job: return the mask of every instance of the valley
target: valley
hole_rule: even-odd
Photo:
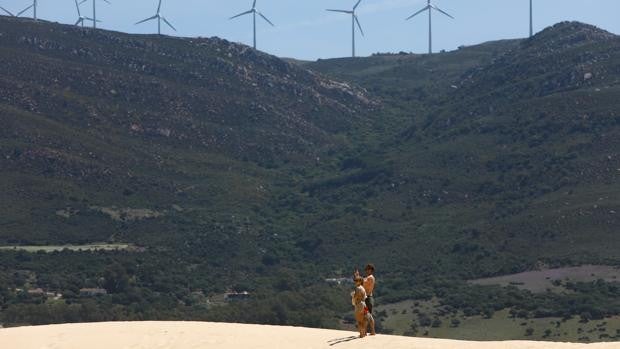
[[[489,42],[435,55],[384,54],[361,58],[320,60],[316,62],[286,61],[216,37],[195,39],[146,36],[88,30],[40,21],[0,17],[0,172],[0,274],[0,321],[4,326],[116,320],[200,320],[338,328],[348,316],[350,285],[324,283],[324,279],[348,277],[355,267],[372,261],[377,267],[378,303],[383,306],[382,327],[389,331],[411,334],[415,309],[429,315],[431,325],[417,327],[417,335],[489,339],[614,340],[620,308],[620,291],[614,274],[620,264],[618,227],[620,163],[620,38],[585,23],[561,22],[530,39]],[[563,292],[548,292],[547,269],[580,268],[585,271],[568,284],[562,276]],[[251,296],[241,301],[210,304],[204,299],[246,290]],[[16,291],[29,287],[64,294],[62,303]],[[105,289],[107,294],[86,298],[79,289]],[[307,299],[318,301],[308,310]]]

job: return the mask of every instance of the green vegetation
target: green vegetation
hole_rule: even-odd
[[[400,335],[405,334],[435,338],[487,341],[496,340],[517,340],[526,338],[530,340],[583,342],[618,341],[618,328],[620,328],[620,317],[616,316],[584,322],[580,317],[562,318],[553,317],[531,318],[522,318],[514,317],[507,309],[495,313],[490,318],[482,315],[466,316],[461,312],[435,314],[437,302],[418,302],[408,301],[381,306],[384,331]],[[424,323],[425,319],[430,319],[430,315],[436,319],[429,324],[428,320]]]
[[[377,305],[383,304],[382,330],[408,334],[465,338],[529,338],[555,340],[614,340],[620,308],[618,286],[614,279],[562,280],[560,292],[535,293],[515,287],[473,285],[467,281],[547,268],[591,265],[618,267],[620,175],[620,40],[615,36],[580,23],[561,23],[531,39],[493,42],[435,55],[377,55],[366,58],[291,63],[218,39],[181,39],[86,31],[77,28],[4,17],[0,21],[0,122],[0,245],[30,248],[0,250],[0,322],[6,326],[81,321],[173,319],[231,321],[330,327],[350,326],[349,285],[333,285],[321,280],[349,275],[355,267],[372,260],[378,267]],[[227,291],[249,292],[248,299],[223,301]],[[141,249],[63,248],[96,244]],[[596,337],[590,331],[607,320],[608,324]],[[107,294],[94,295],[82,289],[103,289]],[[392,303],[407,305],[392,314]],[[583,321],[580,334],[573,321]],[[566,320],[556,329],[549,323]],[[52,246],[45,253],[37,246]]]

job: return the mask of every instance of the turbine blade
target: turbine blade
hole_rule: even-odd
[[[86,2],[87,2],[87,0],[83,0],[78,4],[80,5]]]
[[[78,1],[76,0],[75,1],[75,3],[79,18],[80,16],[81,18],[81,13]]]
[[[254,0],[253,3],[252,9],[253,9],[257,6],[256,5],[257,0]]]
[[[266,17],[261,13],[257,11],[258,14],[266,21],[270,24],[275,27],[275,25]]]
[[[337,12],[349,14],[353,13],[351,12],[353,11],[344,10],[328,9],[326,9],[326,11]]]
[[[81,17],[85,20],[94,21],[94,19],[89,17]],[[100,22],[98,19],[97,22]]]
[[[162,0],[159,0],[158,8],[157,9],[157,13],[160,13],[161,6]]]
[[[111,2],[107,0],[102,0],[109,4],[111,4]]]
[[[164,17],[161,17],[162,20],[171,28],[175,31],[177,31],[175,27]]]
[[[82,21],[83,23],[83,18],[79,18],[74,25],[76,26],[79,25]]]
[[[355,10],[360,4],[362,0],[358,0],[358,2],[354,5],[353,10]]]
[[[453,19],[455,18],[446,12],[437,7],[438,6],[431,5],[432,8],[451,18]]]
[[[254,10],[249,10],[244,12],[229,18],[231,20],[238,17],[248,14],[252,13],[253,11]]]
[[[33,8],[34,5],[31,5],[29,6],[23,10],[16,14],[16,17],[18,17],[25,12],[32,8]]]
[[[408,20],[409,20],[414,17],[427,10],[430,10],[430,6],[427,6],[425,7],[412,15],[405,19]]]
[[[9,11],[4,8],[0,6],[0,9],[7,13],[9,15],[13,17],[15,17],[15,15]]]
[[[359,21],[357,16],[355,14],[354,18],[360,31],[362,36],[364,36],[364,33],[361,25]]]
[[[136,23],[134,24],[136,25],[152,20],[157,18],[159,16],[155,15],[154,16],[147,18]]]

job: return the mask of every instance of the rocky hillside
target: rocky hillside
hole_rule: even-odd
[[[90,133],[113,133],[148,139],[160,138],[163,143],[197,147],[206,152],[224,152],[234,157],[287,159],[318,152],[322,149],[338,145],[333,135],[347,130],[367,116],[363,112],[374,105],[365,92],[342,82],[331,80],[273,57],[221,39],[186,39],[151,36],[133,36],[115,32],[99,31],[5,17],[0,17],[0,41],[2,60],[0,93],[2,106],[8,112],[38,115]]]
[[[619,62],[615,57],[618,53],[620,43],[617,36],[592,26],[574,22],[564,22],[549,28],[539,33],[531,39],[523,41],[519,46],[507,52],[490,64],[471,71],[460,84],[466,88],[461,91],[463,95],[478,92],[492,91],[488,98],[502,101],[506,98],[519,99],[544,96],[566,91],[595,86],[603,87],[619,84],[617,72]]]
[[[340,151],[348,146],[345,134],[371,119],[370,112],[379,105],[363,89],[326,77],[241,45],[216,38],[185,39],[160,36],[132,35],[0,16],[0,120],[3,125],[0,131],[3,216],[4,229],[0,235],[0,240],[37,243],[105,240],[129,233],[126,226],[123,233],[106,225],[117,221],[101,211],[125,212],[129,209],[147,209],[146,217],[165,217],[171,206],[229,213],[230,207],[243,212],[252,204],[271,199],[267,190],[273,179],[294,180],[265,170],[290,162],[300,166],[313,165],[327,153]],[[154,224],[152,219],[138,219],[143,225]]]

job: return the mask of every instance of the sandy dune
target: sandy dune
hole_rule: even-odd
[[[190,322],[136,322],[118,323],[76,324],[0,329],[0,348],[5,349],[231,349],[270,349],[291,348],[295,349],[328,348],[342,349],[353,348],[410,349],[491,349],[527,349],[613,348],[620,349],[620,343],[592,344],[567,344],[540,342],[468,342],[379,335],[358,340],[353,332],[288,327]]]

